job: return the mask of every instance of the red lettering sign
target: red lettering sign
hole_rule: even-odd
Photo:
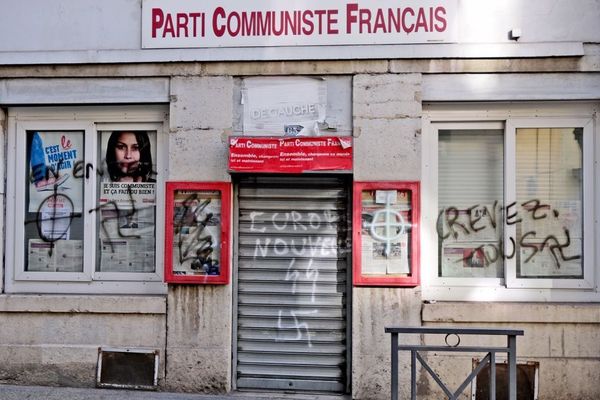
[[[285,137],[230,137],[229,142],[229,170],[239,172],[264,172],[297,173],[308,171],[352,171],[352,137],[297,137],[293,138]]]
[[[317,2],[303,2],[301,6],[292,3],[257,0],[250,2],[238,0],[187,0],[183,2],[175,2],[167,0],[143,0],[142,5],[142,48],[181,48],[286,46],[404,44],[456,41],[457,30],[456,17],[459,0],[373,0],[367,1],[347,0],[321,0]]]

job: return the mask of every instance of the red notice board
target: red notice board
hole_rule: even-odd
[[[171,283],[216,284],[228,284],[230,273],[229,256],[230,252],[231,198],[231,184],[227,182],[166,182],[165,264],[165,281]]]
[[[357,286],[403,286],[414,287],[420,284],[420,236],[419,232],[420,220],[420,182],[388,181],[386,182],[354,182],[353,189],[353,283]]]

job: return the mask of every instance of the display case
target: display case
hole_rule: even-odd
[[[228,284],[230,275],[229,256],[230,240],[231,192],[231,184],[227,182],[166,182],[165,264],[165,280],[169,283],[214,284]]]
[[[353,188],[353,284],[360,286],[416,286],[420,283],[419,268],[419,253],[420,187],[419,182],[355,182]]]

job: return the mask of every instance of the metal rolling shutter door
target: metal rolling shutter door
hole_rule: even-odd
[[[346,376],[346,288],[348,256],[347,248],[349,223],[347,212],[348,192],[342,181],[336,178],[296,177],[291,179],[256,177],[240,182],[239,189],[238,295],[237,336],[237,388],[301,390],[344,392]]]

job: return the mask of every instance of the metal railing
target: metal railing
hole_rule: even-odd
[[[416,327],[385,327],[385,333],[391,333],[391,400],[398,400],[398,351],[411,351],[411,400],[416,400],[416,380],[417,360],[443,390],[449,400],[457,400],[464,390],[484,367],[488,364],[490,369],[489,400],[496,400],[496,353],[506,353],[508,364],[508,386],[509,400],[517,400],[516,337],[524,334],[523,330],[495,329],[450,328]],[[447,352],[470,352],[487,354],[457,389],[453,392],[446,386],[419,353],[424,351]],[[398,334],[424,334],[445,335],[445,346],[425,345],[398,345]],[[507,336],[507,347],[476,346],[460,346],[460,335]],[[456,336],[456,344],[449,344],[448,340],[451,335]]]

